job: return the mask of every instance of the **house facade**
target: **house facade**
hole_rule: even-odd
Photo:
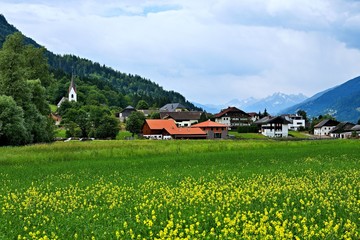
[[[142,133],[143,137],[150,139],[155,139],[159,140],[164,139],[206,139],[207,135],[204,131],[199,128],[191,128],[187,127],[185,128],[181,128],[177,127],[174,120],[170,119],[166,120],[158,119],[147,119],[144,124],[142,128]]]
[[[339,123],[338,121],[330,119],[326,119],[322,121],[321,122],[314,126],[314,135],[317,136],[329,136],[330,131],[334,129]]]
[[[201,117],[204,112],[196,111],[187,111],[183,112],[160,112],[160,118],[163,119],[173,119],[178,127],[188,127],[194,124],[198,123]]]
[[[230,128],[228,129],[236,128],[239,126],[249,126],[251,122],[251,116],[243,111],[235,107],[228,107],[227,109],[223,109],[220,113],[215,114],[214,117],[215,122],[223,124],[228,126]]]
[[[348,122],[341,122],[334,128],[329,132],[330,137],[335,138],[350,138],[352,135],[353,130],[352,130],[355,125],[355,124]]]
[[[228,137],[228,126],[226,125],[215,122],[209,120],[204,122],[203,122],[190,126],[193,128],[199,128],[203,130],[207,135],[207,139],[227,139]]]
[[[260,117],[259,113],[253,112],[248,112],[250,113],[246,113],[252,118],[250,118],[251,122],[254,122],[260,119]]]
[[[133,107],[129,105],[130,106],[128,106],[119,113],[119,118],[120,122],[125,122],[128,117],[129,117],[132,112],[136,111],[137,110]]]
[[[269,137],[288,137],[288,134],[290,121],[286,120],[284,117],[280,116],[275,117],[267,116],[255,122],[255,124],[260,125],[261,130],[260,130],[262,135]]]
[[[295,131],[299,131],[301,129],[299,128],[304,128],[306,127],[306,123],[305,118],[304,120],[302,116],[295,114],[285,114],[287,115],[282,115],[286,120],[290,122],[289,126],[289,130]]]

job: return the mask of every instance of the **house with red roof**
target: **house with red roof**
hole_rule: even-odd
[[[251,122],[251,116],[243,111],[235,107],[228,107],[227,109],[223,109],[221,112],[214,115],[215,122],[223,124],[228,126],[230,128],[228,129],[234,128],[234,129],[240,126],[249,126]]]
[[[224,124],[219,123],[208,120],[191,126],[193,128],[199,128],[205,132],[206,132],[208,140],[209,139],[226,139],[228,136],[228,126]]]
[[[171,119],[166,120],[158,119],[146,119],[144,124],[142,128],[142,133],[143,137],[150,139],[206,139],[207,135],[202,129],[198,128],[193,128],[187,127],[181,128],[177,127],[175,121]]]

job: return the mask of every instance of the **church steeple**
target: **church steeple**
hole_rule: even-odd
[[[74,82],[74,75],[72,74],[71,82],[69,88],[68,93],[68,97],[69,101],[73,101],[77,102],[77,95],[76,86]]]

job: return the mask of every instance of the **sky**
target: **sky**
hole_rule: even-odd
[[[0,11],[8,21],[23,33],[56,54],[72,54],[103,64],[121,72],[136,74],[155,82],[165,89],[179,92],[191,101],[203,104],[223,104],[233,99],[262,98],[277,92],[292,94],[302,93],[310,97],[318,92],[335,86],[360,75],[360,1],[350,0],[117,0],[0,0]]]

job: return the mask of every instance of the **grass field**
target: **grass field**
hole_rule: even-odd
[[[278,141],[143,141],[128,141],[59,142],[50,144],[21,147],[0,147],[0,239],[182,239],[349,239],[360,239],[360,143],[354,140],[301,141],[297,142]]]
[[[236,139],[267,139],[267,137],[261,134],[257,133],[239,133],[235,131],[230,131],[229,134],[230,135],[234,136]]]

